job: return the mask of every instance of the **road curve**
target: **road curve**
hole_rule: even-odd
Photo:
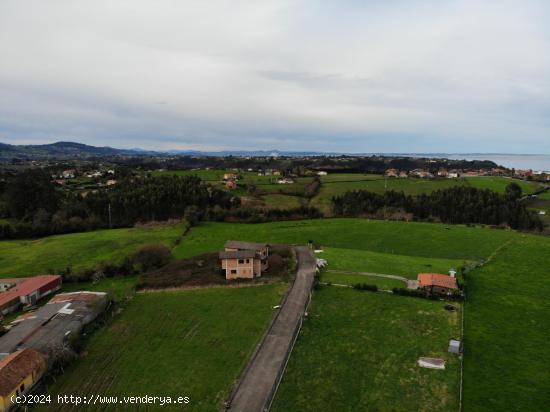
[[[262,341],[246,367],[237,386],[231,396],[227,410],[234,412],[260,412],[268,410],[281,378],[295,339],[300,328],[303,315],[308,303],[314,279],[316,265],[314,256],[308,247],[301,246],[295,248],[298,262],[298,269],[296,278],[278,313],[272,322]]]

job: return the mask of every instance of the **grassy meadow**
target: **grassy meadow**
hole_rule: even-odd
[[[262,196],[263,201],[266,208],[273,209],[273,208],[286,209],[296,208],[302,206],[306,201],[298,196],[287,195],[281,194],[270,194]]]
[[[550,348],[548,344],[550,338],[550,238],[518,234],[498,252],[490,262],[480,269],[467,276],[468,296],[465,311],[465,350],[464,411],[546,411],[550,403],[550,393],[548,389],[550,382]]]
[[[459,335],[459,314],[445,311],[442,302],[395,296],[384,293],[363,292],[332,286],[327,286],[316,292],[308,317],[299,336],[277,394],[272,411],[439,411],[454,411],[458,409],[460,370],[458,357],[447,352],[448,340]],[[416,363],[420,356],[439,357],[447,361],[445,370],[431,370],[418,367]]]
[[[327,247],[317,256],[328,260],[328,269],[341,271],[362,272],[368,272],[402,276],[411,279],[416,279],[418,273],[427,272],[447,273],[450,268],[459,268],[467,262],[462,260],[456,259],[429,258],[425,257],[411,256],[387,253],[374,252],[366,250],[348,249]]]
[[[511,405],[515,399],[524,400],[517,410],[530,411],[527,393],[536,405],[549,401],[545,390],[548,372],[544,365],[548,363],[550,350],[543,342],[549,339],[550,306],[540,297],[547,293],[550,283],[547,245],[550,239],[506,230],[435,224],[394,222],[354,219],[325,219],[248,225],[209,223],[193,229],[175,251],[181,257],[219,249],[227,239],[240,239],[254,241],[304,243],[311,239],[325,249],[330,268],[335,267],[345,273],[331,275],[345,276],[350,283],[355,283],[348,271],[372,271],[413,277],[420,270],[446,271],[449,266],[459,267],[465,261],[490,261],[482,268],[470,273],[467,277],[465,383],[465,411],[486,410],[482,399],[489,393],[494,394],[495,405]],[[341,332],[328,326],[322,330],[327,340]],[[315,348],[316,340],[308,341],[305,333],[301,338],[306,348]],[[527,374],[532,374],[528,392],[520,379]],[[345,365],[348,371],[355,367],[351,361]],[[511,364],[513,368],[503,375],[502,370]],[[314,295],[314,305],[320,299],[321,293]],[[293,381],[292,372],[289,368],[287,378]],[[524,314],[533,314],[533,319],[526,319]],[[323,278],[336,284],[335,278]],[[381,299],[394,297],[385,294]],[[317,307],[321,307],[326,303],[322,301]],[[333,391],[345,389],[340,387]]]
[[[310,239],[323,248],[328,247],[370,251],[390,254],[458,260],[480,260],[485,258],[508,239],[517,236],[515,232],[504,230],[492,230],[482,227],[468,227],[464,225],[447,225],[413,222],[402,222],[346,218],[340,219],[327,219],[292,221],[252,224],[239,224],[206,222],[190,230],[182,242],[174,248],[174,254],[178,257],[183,258],[220,250],[226,240],[234,239],[273,243],[306,244]]]
[[[343,272],[337,271],[339,272],[322,272],[321,277],[321,283],[328,284],[352,286],[355,284],[365,284],[376,285],[379,289],[390,290],[394,288],[402,288],[406,287],[406,283],[400,280],[384,278],[373,276],[361,275]]]
[[[468,186],[483,189],[489,189],[503,194],[506,186],[513,181],[519,184],[526,194],[534,192],[539,187],[537,183],[503,177],[484,176],[480,177],[470,177],[455,179],[434,179],[408,178],[386,178],[382,175],[354,174],[336,174],[328,175],[321,178],[322,185],[320,191],[311,201],[311,205],[319,208],[327,215],[331,215],[331,198],[352,190],[366,190],[377,193],[383,193],[387,190],[401,191],[409,195],[418,195],[424,193],[430,193],[436,190],[445,189],[457,186]]]
[[[165,176],[197,176],[207,182],[222,181],[224,173],[231,173],[233,172],[221,169],[208,169],[210,170],[202,169],[189,170],[169,170],[155,171],[151,174],[156,177]]]
[[[286,209],[306,205],[319,208],[327,216],[332,216],[332,197],[340,195],[352,190],[366,190],[378,193],[383,193],[387,190],[401,191],[410,195],[418,195],[424,193],[430,193],[436,190],[450,188],[456,186],[468,186],[483,189],[489,189],[503,194],[506,186],[512,181],[518,183],[526,194],[532,193],[540,187],[538,183],[504,177],[494,176],[469,177],[454,179],[387,178],[383,175],[355,173],[331,173],[320,177],[322,183],[318,193],[311,199],[305,199],[304,194],[306,186],[312,181],[313,177],[300,177],[294,179],[294,184],[282,185],[276,183],[280,176],[258,176],[257,172],[247,171],[237,172],[241,177],[238,188],[231,191],[238,196],[250,196],[245,187],[252,185],[256,187],[255,196],[265,208],[279,208]],[[199,169],[193,170],[158,171],[152,173],[156,176],[188,176],[195,175],[209,183],[224,190],[228,190],[221,184],[224,173],[237,173],[230,170],[216,169]]]
[[[22,277],[45,273],[66,268],[70,266],[74,272],[93,267],[102,262],[117,262],[146,244],[163,243],[170,247],[174,246],[176,240],[184,234],[185,226],[181,225],[166,225],[125,229],[115,229],[51,236],[39,239],[25,240],[8,240],[0,241],[0,276],[7,277]]]
[[[480,189],[487,189],[492,190],[499,193],[504,193],[507,185],[513,182],[518,184],[521,187],[524,194],[528,194],[532,193],[538,189],[539,185],[535,182],[531,182],[523,180],[510,178],[506,177],[490,176],[483,176],[479,177],[468,177],[464,178],[468,185]]]
[[[337,175],[325,175],[321,180],[322,184],[318,194],[311,201],[311,206],[315,206],[322,210],[325,214],[330,215],[332,206],[331,199],[335,196],[341,195],[348,191],[355,190],[365,190],[377,193],[382,193],[386,190],[402,191],[411,195],[417,195],[423,193],[430,193],[435,190],[449,188],[458,185],[464,185],[465,181],[458,179],[433,179],[407,178],[402,179],[398,178],[390,178],[386,179],[383,175],[355,175],[358,176],[364,176],[363,179],[355,178],[346,173],[341,176]]]
[[[0,241],[0,273],[5,276],[25,276],[71,265],[75,271],[109,260],[118,260],[144,244],[161,242],[173,246],[173,254],[180,259],[220,250],[228,239],[305,245],[310,239],[320,246],[334,273],[324,273],[321,281],[344,284],[369,283],[391,289],[393,281],[357,275],[350,272],[373,272],[414,278],[419,271],[445,272],[451,267],[459,268],[469,261],[487,261],[483,267],[466,274],[464,411],[506,410],[523,411],[545,410],[549,403],[550,359],[550,238],[476,226],[384,221],[361,219],[325,219],[254,224],[204,223],[191,229],[179,244],[175,242],[184,233],[183,225],[111,230],[48,237],[33,241]],[[444,411],[457,409],[457,369],[451,357],[446,371],[418,370],[414,364],[418,356],[440,355],[447,358],[447,340],[456,334],[456,318],[442,309],[442,303],[381,293],[362,292],[328,285],[315,293],[310,311],[274,404],[274,410],[299,410]],[[212,410],[223,399],[254,346],[286,286],[281,284],[238,289],[210,289],[168,293],[137,294],[114,321],[92,335],[84,356],[52,388],[53,393],[93,392],[119,394],[154,393],[191,395],[191,410]],[[64,290],[86,289],[111,291],[119,300],[132,295],[136,278],[110,278],[95,284],[65,284]]]
[[[121,277],[103,278],[96,282],[91,281],[83,282],[65,282],[62,286],[61,292],[70,292],[86,290],[86,291],[103,292],[107,292],[118,302],[122,301],[130,297],[134,294],[136,286],[138,282],[138,276],[127,276]]]
[[[234,380],[243,368],[266,327],[273,313],[273,306],[279,303],[287,287],[285,283],[253,287],[225,289],[217,288],[171,292],[137,294],[118,316],[106,326],[94,333],[87,344],[86,355],[75,362],[48,390],[54,398],[57,394],[131,396],[149,395],[160,396],[190,396],[190,403],[183,409],[191,411],[213,411],[217,409],[231,390]],[[97,410],[97,406],[53,405],[36,410],[74,411],[87,410]],[[157,407],[152,410],[183,410],[179,407]]]

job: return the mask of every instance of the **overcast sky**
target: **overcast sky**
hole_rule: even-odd
[[[245,0],[0,0],[0,142],[23,144],[71,140],[89,144],[152,149],[244,149],[315,150],[361,152],[471,152],[550,153],[550,1],[521,0],[383,0]]]

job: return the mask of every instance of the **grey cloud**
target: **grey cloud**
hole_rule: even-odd
[[[550,6],[542,0],[434,1],[424,0],[397,2],[245,0],[225,1],[126,0],[122,1],[46,0],[3,0],[0,9],[0,142],[41,142],[66,139],[124,147],[220,149],[262,148],[373,151],[529,151],[550,151],[550,27]]]

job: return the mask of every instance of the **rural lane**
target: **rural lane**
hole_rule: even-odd
[[[295,247],[298,263],[298,269],[296,278],[282,305],[259,346],[246,367],[240,380],[231,396],[227,410],[238,412],[260,412],[268,410],[274,396],[302,322],[302,318],[310,298],[316,267],[315,257],[307,246]]]

